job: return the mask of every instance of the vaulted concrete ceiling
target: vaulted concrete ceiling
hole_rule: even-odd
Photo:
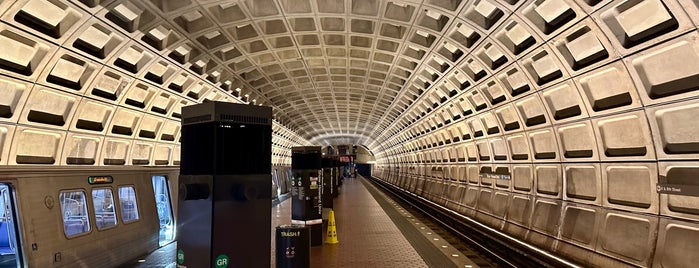
[[[328,0],[266,0],[222,1],[155,0],[151,1],[121,1],[101,3],[113,17],[115,24],[127,24],[145,45],[164,51],[174,58],[178,55],[190,68],[209,75],[210,80],[227,84],[231,90],[238,88],[259,104],[274,106],[277,120],[305,138],[319,143],[334,144],[371,143],[391,126],[428,85],[452,68],[467,49],[469,31],[475,33],[465,20],[462,10],[473,6],[464,1],[433,0],[428,1]],[[487,15],[473,11],[476,17],[480,16],[487,20]]]
[[[674,72],[675,67],[644,74],[651,61],[628,62],[650,46],[681,36],[694,40],[699,9],[692,0],[632,2],[617,0],[392,0],[210,0],[23,0],[2,2],[2,43],[10,49],[0,56],[3,74],[44,87],[55,87],[72,95],[61,99],[85,96],[92,108],[75,112],[74,102],[42,111],[54,117],[35,118],[10,114],[8,118],[19,124],[36,122],[63,129],[84,129],[74,123],[53,122],[55,117],[65,121],[75,114],[81,120],[104,109],[106,115],[103,124],[127,124],[125,116],[133,116],[132,129],[160,130],[162,124],[170,130],[177,120],[180,106],[207,100],[239,101],[273,106],[277,120],[293,133],[293,144],[366,144],[372,151],[402,152],[406,143],[428,133],[431,140],[448,139],[476,129],[476,125],[446,131],[441,127],[476,116],[488,127],[502,126],[508,131],[520,131],[512,122],[523,120],[536,125],[529,116],[534,112],[565,121],[577,115],[594,116],[628,104],[641,105],[637,91],[655,98],[665,93],[663,79],[694,76],[693,65]],[[27,99],[23,92],[17,100],[7,100],[10,112],[20,109]],[[31,105],[35,105],[60,99],[41,95],[30,98]],[[606,85],[614,81],[627,85],[623,90]],[[683,50],[676,59],[695,55]],[[645,14],[658,15],[647,20],[638,20]],[[111,131],[105,135],[135,136]],[[590,112],[572,113],[573,106]],[[536,101],[514,102],[525,97]],[[37,105],[24,110],[42,110]],[[593,78],[603,82],[588,84]],[[643,96],[643,104],[652,102]]]

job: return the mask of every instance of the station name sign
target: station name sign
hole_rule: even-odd
[[[511,174],[505,174],[486,172],[480,172],[479,175],[482,178],[500,180],[511,180]]]
[[[113,183],[113,177],[111,176],[89,176],[88,179],[88,183],[92,185],[95,184],[109,184]]]
[[[658,183],[656,186],[657,193],[662,194],[682,195],[687,196],[699,196],[699,186],[692,185],[670,184],[662,183]]]

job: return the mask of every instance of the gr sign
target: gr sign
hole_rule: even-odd
[[[228,266],[229,262],[228,256],[224,254],[220,254],[215,260],[215,262],[214,264],[216,268],[225,268]]]
[[[178,249],[177,254],[177,263],[181,265],[184,263],[184,253],[182,249]]]

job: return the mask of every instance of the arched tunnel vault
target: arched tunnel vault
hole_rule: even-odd
[[[274,107],[273,164],[290,164],[290,147],[303,145],[364,144],[376,155],[376,176],[448,205],[462,214],[480,218],[484,223],[520,239],[578,261],[590,261],[592,265],[618,264],[664,267],[694,266],[699,245],[699,196],[658,193],[656,186],[697,186],[699,146],[699,56],[699,5],[693,0],[181,0],[5,0],[0,3],[0,165],[46,165],[179,165],[179,111],[185,105],[211,100],[267,105]],[[509,175],[509,179],[496,179],[488,174]],[[665,245],[679,245],[683,247],[667,250]]]

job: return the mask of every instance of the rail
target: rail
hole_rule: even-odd
[[[581,266],[554,255],[551,253],[513,237],[448,208],[374,177],[370,177],[371,182],[432,219],[444,228],[449,230],[457,236],[467,241],[504,267],[581,267]]]

